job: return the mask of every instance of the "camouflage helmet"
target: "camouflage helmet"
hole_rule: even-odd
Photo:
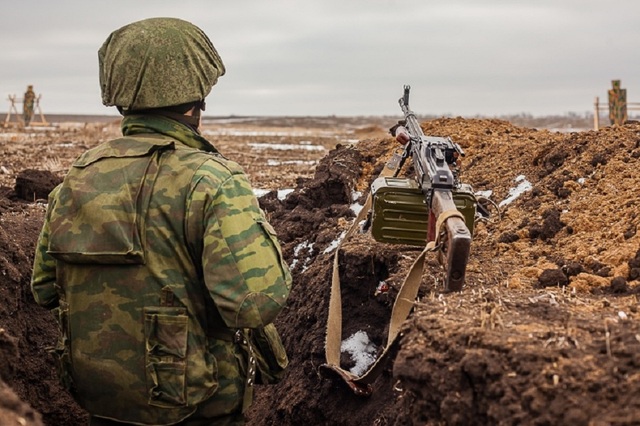
[[[99,75],[103,104],[107,106],[117,106],[125,110],[136,110],[166,107],[204,100],[225,70],[223,62],[206,34],[196,26],[186,21],[174,18],[151,18],[129,24],[111,33],[98,52],[99,64]]]

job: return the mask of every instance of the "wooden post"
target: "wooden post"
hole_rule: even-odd
[[[34,104],[34,114],[39,114],[40,120],[39,122],[33,122],[30,124],[35,125],[48,125],[48,123],[45,118],[41,108],[40,105],[41,94],[39,94],[36,98]]]
[[[4,126],[6,129],[10,124],[11,118],[11,114],[14,113],[16,117],[18,126],[23,124],[23,120],[16,107],[16,103],[17,103],[21,102],[17,100],[17,96],[15,95],[10,95],[9,94],[8,99],[10,103],[10,107],[9,110],[5,119]]]
[[[598,131],[599,129],[599,97],[595,97],[594,108],[594,130]]]

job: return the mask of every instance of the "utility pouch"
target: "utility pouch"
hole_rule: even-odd
[[[374,239],[379,242],[411,245],[424,247],[428,241],[434,241],[434,236],[436,218],[431,214],[426,198],[417,182],[413,178],[379,177],[371,184],[372,203],[371,232]],[[457,209],[463,214],[466,225],[472,235],[473,233],[477,202],[471,186],[467,184],[463,184],[451,191]]]
[[[148,404],[161,407],[178,407],[187,405],[187,381],[186,377],[187,365],[188,319],[185,308],[169,307],[144,307],[144,321],[146,354],[147,386],[149,397]]]
[[[256,384],[275,384],[281,381],[284,376],[288,363],[288,358],[277,329],[273,324],[269,324],[264,327],[250,330],[250,342],[253,348],[254,354],[256,361]]]

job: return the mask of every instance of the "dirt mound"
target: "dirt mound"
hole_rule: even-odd
[[[491,198],[500,206],[501,214],[476,225],[465,289],[461,293],[442,294],[442,269],[429,256],[417,304],[370,398],[356,397],[342,382],[322,374],[325,330],[334,250],[341,233],[348,228],[370,185],[397,144],[389,138],[376,137],[338,146],[322,158],[311,177],[301,177],[286,198],[275,190],[259,199],[279,235],[295,281],[289,304],[277,321],[292,363],[285,379],[279,385],[257,387],[256,401],[250,412],[251,424],[270,425],[317,424],[381,425],[438,424],[634,424],[640,416],[640,328],[638,324],[640,259],[637,168],[640,155],[640,125],[633,123],[588,132],[560,133],[517,127],[505,121],[455,118],[423,122],[426,135],[451,137],[465,149],[462,178],[477,191],[491,191]],[[35,305],[28,290],[33,248],[43,219],[44,205],[24,202],[5,189],[0,198],[0,323],[0,354],[11,367],[0,370],[0,375],[22,401],[23,411],[0,408],[0,416],[25,415],[38,410],[45,424],[84,424],[86,416],[58,386],[46,349],[55,339],[56,328],[50,313]],[[410,247],[377,243],[367,234],[357,234],[339,253],[343,306],[343,339],[364,331],[377,349],[383,347],[391,306],[407,269],[419,251]],[[345,351],[342,366],[352,368],[358,362]],[[383,282],[389,291],[379,291]]]
[[[293,265],[295,284],[290,307],[278,321],[293,359],[289,376],[279,385],[262,390],[252,415],[258,424],[484,424],[586,424],[590,421],[632,425],[640,414],[640,405],[634,397],[640,390],[640,338],[638,323],[638,284],[637,189],[639,177],[635,174],[640,142],[640,127],[634,124],[593,132],[564,134],[520,128],[499,120],[440,119],[423,124],[426,135],[450,136],[466,150],[463,179],[479,191],[492,191],[491,197],[500,205],[502,219],[477,224],[466,288],[461,293],[441,295],[442,272],[432,259],[428,260],[420,302],[404,327],[397,357],[377,382],[371,399],[356,398],[341,382],[321,377],[320,365],[324,362],[324,338],[333,251],[328,249],[354,214],[344,208],[361,199],[357,190],[365,190],[396,146],[389,139],[361,141],[357,146],[333,150],[320,164],[314,179],[302,182],[288,198],[278,204],[272,195],[261,200],[282,235],[286,255]],[[344,322],[343,339],[364,329],[378,348],[383,347],[391,302],[416,252],[410,248],[380,244],[362,234],[344,248],[340,256]],[[380,282],[389,283],[391,291],[382,295],[377,291]],[[344,358],[343,368],[352,365]]]
[[[7,425],[18,425],[23,424],[42,425],[41,416],[27,404],[20,399],[4,382],[0,380],[0,424]],[[5,330],[0,328],[0,378],[7,380],[12,379],[14,374],[15,362],[18,357],[18,340],[5,332]]]
[[[53,358],[48,357],[47,349],[53,347],[58,331],[53,314],[35,304],[29,288],[35,244],[43,222],[45,205],[37,203],[28,203],[20,199],[14,191],[9,191],[5,188],[3,193],[10,196],[3,201],[9,207],[0,214],[0,331],[0,364],[7,367],[0,369],[0,378],[14,390],[15,394],[0,381],[0,402],[0,424],[14,425],[40,425],[41,417],[47,425],[82,424],[86,419],[85,415],[59,384],[54,372]],[[37,191],[50,188],[51,176],[47,173],[25,171],[19,175]],[[20,423],[19,417],[23,419],[27,423]],[[15,345],[5,344],[15,341]]]

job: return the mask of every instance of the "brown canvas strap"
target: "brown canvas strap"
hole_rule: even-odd
[[[402,324],[407,318],[414,304],[421,281],[424,267],[424,261],[427,253],[439,249],[439,238],[443,224],[449,218],[454,216],[464,218],[458,210],[445,211],[438,217],[436,225],[436,240],[428,243],[413,263],[398,292],[392,309],[386,345],[381,354],[362,376],[358,376],[340,367],[340,360],[342,337],[342,316],[341,285],[339,275],[339,251],[344,242],[354,233],[371,208],[372,198],[370,193],[363,207],[337,247],[334,254],[331,291],[327,324],[325,347],[326,363],[322,367],[331,371],[343,379],[356,394],[366,396],[370,395],[372,391],[372,384],[382,371],[390,349],[398,336]],[[380,175],[386,177],[394,175],[398,165],[397,158],[393,157],[385,166]]]

